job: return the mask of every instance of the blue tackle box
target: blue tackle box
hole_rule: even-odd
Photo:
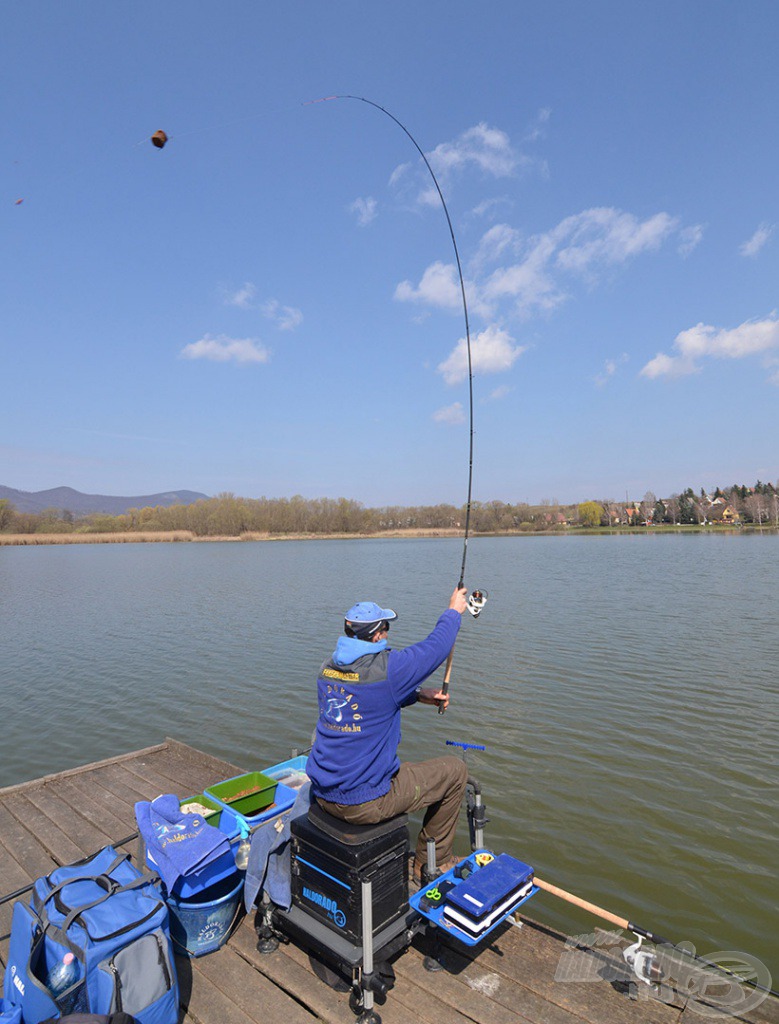
[[[410,897],[409,902],[414,910],[440,928],[443,933],[468,946],[478,945],[538,890],[533,881],[533,868],[507,854],[494,855],[488,850],[479,850]]]

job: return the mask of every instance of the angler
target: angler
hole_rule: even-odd
[[[318,682],[319,713],[314,744],[307,767],[316,801],[328,814],[351,824],[368,825],[427,808],[417,842],[414,871],[418,879],[427,856],[427,841],[433,839],[441,871],[453,866],[452,847],[468,773],[460,758],[448,756],[417,763],[400,763],[397,751],[401,736],[401,709],[417,703],[436,706],[449,704],[449,696],[438,687],[423,687],[423,683],[442,664],[453,647],[467,605],[465,588],[455,588],[448,606],[427,638],[400,651],[388,648],[389,629],[397,614],[372,602],[360,602],[345,612],[345,636],[340,637],[333,654],[321,667]]]

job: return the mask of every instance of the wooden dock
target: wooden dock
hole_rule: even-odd
[[[646,985],[630,983],[618,944],[604,933],[594,936],[588,948],[578,949],[564,937],[522,916],[517,926],[506,925],[495,940],[475,958],[469,951],[446,951],[443,971],[431,974],[423,968],[424,940],[418,940],[395,960],[396,984],[378,1010],[385,1024],[697,1024],[714,1017],[761,1024],[779,1024],[779,1000],[769,998],[744,1015],[718,1013],[712,1006],[693,1005],[670,990],[653,999]],[[185,796],[245,770],[170,739],[161,745],[0,790],[0,888],[3,894],[17,891],[41,875],[127,837],[135,830],[133,804],[169,791]],[[289,944],[268,955],[258,954],[252,918],[245,918],[222,950],[195,960],[177,958],[182,997],[182,1024],[346,1024],[353,1020],[346,995],[332,990],[314,975],[306,954]],[[0,959],[5,966],[11,917],[11,903],[0,905]],[[134,842],[125,848],[135,854]]]

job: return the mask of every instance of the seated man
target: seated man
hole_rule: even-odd
[[[307,764],[313,793],[325,812],[352,824],[371,824],[427,807],[416,848],[415,874],[418,879],[426,857],[426,840],[435,839],[437,867],[443,872],[453,865],[452,845],[467,778],[467,766],[458,757],[446,756],[419,763],[400,763],[397,752],[401,737],[400,710],[415,703],[446,707],[450,698],[438,689],[420,686],[444,662],[454,644],[466,605],[466,589],[457,587],[429,637],[400,651],[388,649],[389,622],[397,618],[396,613],[370,602],[357,603],[345,615],[345,636],[339,638],[334,654],[321,667],[318,680],[319,715],[314,745]]]

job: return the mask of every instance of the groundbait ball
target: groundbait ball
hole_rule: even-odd
[[[157,148],[162,149],[168,140],[167,134],[162,130],[157,130],[151,137],[152,144]]]

